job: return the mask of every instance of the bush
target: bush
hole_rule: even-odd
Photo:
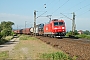
[[[80,34],[82,35],[76,35],[81,38],[84,38],[88,35],[84,34]]]
[[[72,36],[72,31],[68,32],[67,32],[66,36]],[[78,33],[76,29],[73,34],[74,35],[78,35]]]
[[[7,37],[0,39],[0,45],[5,43],[12,39],[14,37],[12,36],[7,36]]]
[[[30,35],[22,35],[21,37],[20,35],[20,40],[37,40],[37,38],[29,36]]]
[[[11,32],[12,37],[15,33],[13,32]]]
[[[12,36],[7,36],[6,35],[5,40],[10,40],[14,37]]]
[[[82,34],[81,35],[77,35],[77,37],[83,38],[90,39],[90,35]]]
[[[88,35],[84,38],[89,39],[90,39],[90,35]]]
[[[72,35],[72,32],[69,32],[65,35],[67,36]]]
[[[2,39],[0,41],[0,45],[5,43],[9,41],[8,40]]]
[[[71,58],[66,54],[62,52],[57,52],[55,53],[48,53],[50,54],[46,53],[42,54],[41,57],[43,59],[56,60],[76,60],[76,58]]]
[[[0,33],[0,38],[1,40],[2,36]]]

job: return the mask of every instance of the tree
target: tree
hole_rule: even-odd
[[[90,35],[90,33],[87,29],[85,32],[84,30],[84,34],[89,35]]]
[[[68,31],[70,32],[67,32],[66,36],[72,35],[72,31]],[[74,32],[74,35],[78,35],[78,31],[76,29]]]
[[[0,33],[0,40],[2,38],[1,31]]]
[[[74,33],[76,35],[78,35],[79,34],[77,30],[75,30]]]
[[[1,22],[1,25],[2,29],[9,28],[7,29],[12,29],[12,25],[14,25],[14,23],[10,21],[6,22],[5,21]]]
[[[1,24],[0,23],[0,33],[2,29]]]
[[[12,34],[12,25],[14,25],[14,23],[10,21],[7,22],[3,21],[2,23],[1,21],[0,28],[1,35],[5,36],[4,37]]]

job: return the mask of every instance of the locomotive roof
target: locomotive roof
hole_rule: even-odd
[[[56,22],[54,21],[58,22],[56,21],[63,22],[64,22],[64,20],[52,20],[52,22]]]

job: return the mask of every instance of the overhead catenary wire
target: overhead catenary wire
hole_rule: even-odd
[[[69,8],[69,10],[75,7],[76,6],[81,4],[85,1],[87,0],[83,0],[73,6],[72,8]],[[76,12],[80,10],[89,6],[90,4],[87,5],[80,8],[73,12]],[[83,5],[84,5],[84,4],[83,3]]]
[[[52,12],[51,15],[53,14],[62,7],[71,0],[67,0],[66,2],[62,4],[59,8]],[[88,5],[82,4],[84,5],[86,5],[72,12],[76,12],[89,6],[90,4],[86,4]],[[85,0],[83,0],[73,6],[74,7],[83,3]],[[46,12],[42,11],[45,13],[41,13],[37,18],[44,15]],[[50,0],[52,1],[48,1],[50,2],[49,5],[50,6],[54,0]],[[60,1],[62,0],[58,0]],[[48,11],[47,10],[47,12],[48,12]]]
[[[80,10],[89,6],[90,4],[88,4],[74,11],[75,12],[79,11]]]
[[[71,10],[72,9],[79,5],[85,1],[87,0],[82,0],[84,1],[81,1],[70,8],[66,10]]]
[[[51,9],[52,8],[60,2],[61,0],[58,1],[53,3],[55,4],[51,5]],[[49,4],[49,6],[50,6],[50,5]],[[53,7],[53,5],[54,5],[54,6]]]
[[[78,12],[79,10],[83,10],[85,8],[90,6],[90,4],[85,5],[86,4],[82,4],[85,6],[83,6],[73,12]],[[82,0],[82,1],[75,5],[71,8],[69,8],[69,10],[77,6],[78,5],[79,5],[86,1],[87,0]],[[81,14],[80,14],[76,16],[81,16],[85,14],[90,10],[88,8],[87,12],[85,9]]]
[[[74,11],[75,12],[76,12],[87,7],[89,7],[90,4],[88,4]],[[90,10],[86,11],[84,10],[82,14],[78,15],[79,16],[80,16],[90,11]],[[84,2],[84,0],[80,2],[80,3]]]
[[[62,7],[68,2],[70,1],[68,0],[66,2],[60,6],[58,7],[60,8],[58,8],[54,11],[51,13],[53,14]]]
[[[45,12],[41,14],[36,18],[43,16],[41,15],[43,15],[47,12],[47,10],[45,11],[40,10],[42,11],[36,11],[39,12]],[[53,1],[54,1],[56,0],[52,0],[52,1],[50,1],[49,5],[52,4]],[[48,5],[46,3],[43,5]],[[44,8],[47,9],[47,7]],[[48,2],[48,1],[47,0],[47,2]]]
[[[59,14],[62,14],[64,17],[60,17],[57,19],[64,18],[66,17],[64,15],[64,14],[68,14],[68,15],[72,13],[61,13]]]
[[[71,20],[72,20],[72,19],[65,15],[61,13],[59,14],[61,14],[67,18]]]
[[[47,12],[45,12],[38,16],[37,18],[43,15]],[[53,1],[55,1],[55,0],[53,0],[49,3],[49,6],[50,6],[50,4],[52,4]],[[60,1],[60,0],[59,0]],[[48,12],[48,11],[47,11]]]
[[[90,12],[90,10],[88,10],[79,15],[77,16],[81,16],[89,12]]]
[[[45,5],[47,4],[45,3],[42,5],[41,6],[39,9],[41,10],[38,11],[43,11],[44,5]],[[45,2],[45,1],[44,0],[44,2]]]
[[[45,12],[38,16],[37,18],[40,17],[46,13],[48,11],[45,11]]]
[[[61,3],[59,2],[62,0],[54,0],[49,4],[46,6],[49,7],[49,6],[51,7],[47,9],[49,9],[53,8],[57,5]],[[51,13],[52,13],[52,11],[48,12],[50,11],[47,11],[47,15],[49,12],[49,15],[52,15],[53,18],[53,15]]]

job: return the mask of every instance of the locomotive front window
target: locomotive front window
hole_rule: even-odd
[[[43,28],[44,26],[44,24],[42,24],[38,26],[40,27],[38,28]]]
[[[64,23],[63,22],[59,22],[59,25],[63,25]]]
[[[58,26],[58,22],[54,22],[54,26]]]

